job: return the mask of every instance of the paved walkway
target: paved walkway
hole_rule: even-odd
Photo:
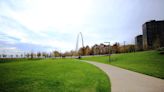
[[[142,74],[127,70],[120,68],[114,66],[101,63],[88,61],[84,61],[86,62],[94,65],[98,67],[104,71],[109,76],[111,83],[112,92],[164,92],[164,80],[157,78]]]

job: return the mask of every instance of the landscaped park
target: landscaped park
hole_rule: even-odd
[[[109,62],[108,56],[101,56],[87,57],[82,59],[87,60],[99,62],[103,63],[108,64],[119,67],[130,70],[141,73],[156,77],[163,79],[164,79],[164,55],[160,54],[159,55],[159,51],[154,50],[152,51],[146,51],[133,53],[129,53],[115,54],[111,55],[110,61]]]
[[[80,61],[75,59],[35,59],[31,60],[25,59],[16,59],[15,63],[13,58],[13,60],[11,59],[12,60],[7,60],[7,62],[1,62],[0,65],[0,92],[110,92],[110,82],[106,74],[95,66]]]
[[[164,8],[164,0],[0,0],[0,92],[164,92],[164,12],[162,12]]]
[[[21,59],[1,59],[0,68],[0,91],[3,92],[110,92],[112,83],[110,81],[110,75],[109,77],[101,70],[97,67],[88,63],[85,62],[78,59],[70,58],[69,60],[68,58],[60,59],[51,58],[45,59],[23,59],[19,58]],[[95,56],[85,57],[81,60],[85,60],[97,62],[108,64],[141,73],[156,77],[163,79],[164,77],[164,71],[163,73],[164,67],[164,56],[157,51],[143,51],[145,52],[125,53],[119,54],[115,54],[111,55],[110,60],[109,62],[108,57],[109,56]]]

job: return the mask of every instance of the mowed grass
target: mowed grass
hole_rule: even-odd
[[[73,59],[44,59],[42,60],[28,60],[30,61],[24,60],[26,61],[20,60],[15,61],[17,62],[0,63],[0,92],[110,92],[110,82],[106,74],[96,67],[87,63],[83,62]]]
[[[130,70],[138,72],[149,75],[160,78],[164,79],[164,55],[160,55],[159,52],[155,51],[146,51],[142,52],[129,53],[121,54],[113,54],[111,57],[111,62],[108,61],[108,56],[103,56],[87,57],[82,59],[88,60],[100,62],[113,65],[116,66]]]

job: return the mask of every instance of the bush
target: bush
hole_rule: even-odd
[[[164,51],[161,51],[158,53],[164,55]]]
[[[164,47],[161,47],[156,50],[158,51],[164,51]]]
[[[160,47],[162,48],[159,48],[156,50],[160,52],[158,53],[164,55],[164,47]]]

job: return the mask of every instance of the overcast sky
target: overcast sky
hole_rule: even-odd
[[[142,24],[150,20],[164,20],[164,11],[163,13],[164,5],[164,0],[0,0],[0,50],[6,49],[11,50],[20,49],[18,50],[32,51],[30,50],[37,51],[47,51],[58,50],[63,52],[75,49],[77,33],[82,32],[84,39],[84,45],[88,45],[90,46],[108,41],[112,43],[117,42],[123,43],[124,40],[127,43],[134,43],[134,37],[137,35],[142,34]]]

